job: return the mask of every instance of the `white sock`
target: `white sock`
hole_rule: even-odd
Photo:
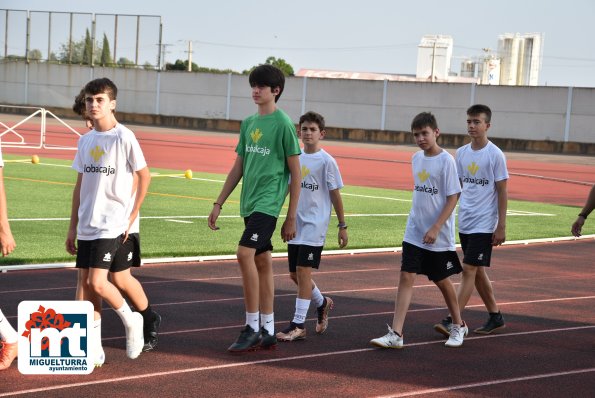
[[[322,294],[316,285],[315,285],[313,289],[312,290],[312,301],[315,305],[316,307],[320,307],[323,303],[324,302],[324,298]]]
[[[129,326],[128,327],[132,325],[132,315],[133,313],[131,309],[124,299],[122,306],[118,309],[114,309],[123,322],[125,326]]]
[[[296,298],[295,310],[294,317],[292,322],[299,324],[304,324],[306,319],[307,314],[310,304],[311,300]]]
[[[274,313],[270,313],[272,314],[261,314],[260,316],[261,320],[261,324],[268,332],[271,336],[274,335]]]
[[[18,334],[16,331],[8,321],[0,309],[0,336],[2,341],[10,344],[18,342]]]
[[[246,325],[248,325],[255,331],[259,331],[259,312],[252,313],[246,312]]]
[[[96,338],[95,343],[96,347],[100,348],[102,347],[101,330],[101,318],[100,318],[93,321],[93,328],[95,332],[95,336]]]

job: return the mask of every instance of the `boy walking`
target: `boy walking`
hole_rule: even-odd
[[[460,191],[460,185],[457,178],[455,161],[451,155],[438,146],[436,140],[440,134],[435,117],[431,113],[425,112],[417,115],[412,121],[411,128],[416,144],[422,149],[413,155],[412,164],[414,187],[411,210],[407,222],[403,244],[401,274],[395,304],[395,309],[392,327],[388,326],[389,332],[385,336],[371,340],[372,345],[384,348],[403,348],[403,325],[412,297],[415,274],[423,274],[438,286],[453,317],[453,323],[449,337],[445,344],[448,348],[462,346],[464,337],[469,331],[461,318],[455,289],[449,277],[462,271],[455,249],[454,220],[454,211]]]
[[[131,302],[133,306],[143,317],[143,326],[144,344],[143,351],[148,351],[156,348],[158,341],[158,331],[161,321],[161,316],[152,309],[142,286],[139,282],[131,273],[131,267],[141,267],[140,238],[139,230],[140,224],[140,216],[137,216],[129,230],[129,239],[117,251],[110,269],[110,280]],[[83,269],[78,269],[77,288],[75,299],[80,300],[86,299],[92,302],[96,308],[101,308],[101,298],[91,292],[87,283],[87,272]],[[88,115],[86,107],[86,95],[84,87],[75,98],[73,110],[82,117],[89,129],[93,129],[93,122]],[[96,342],[98,355],[95,359],[95,366],[102,366],[105,360],[105,355],[101,343],[101,318],[96,318],[93,325],[97,330],[98,341]],[[132,196],[128,206],[127,217],[129,217],[134,205],[138,182],[138,176],[133,173]]]
[[[308,112],[299,119],[299,131],[304,147],[299,159],[301,167],[301,189],[297,212],[297,233],[294,239],[288,242],[288,257],[290,277],[297,285],[297,293],[294,318],[286,329],[277,333],[276,338],[281,341],[294,341],[306,338],[305,319],[312,300],[317,308],[318,319],[316,326],[316,333],[323,334],[328,327],[328,313],[333,307],[333,300],[329,297],[324,297],[315,282],[311,279],[312,269],[318,269],[330,219],[332,203],[338,218],[338,242],[341,249],[348,244],[347,229],[340,190],[344,185],[335,159],[321,148],[320,142],[325,136],[325,122],[323,116],[314,112]]]
[[[492,247],[500,245],[505,241],[507,202],[507,181],[509,177],[505,157],[501,150],[488,139],[487,133],[491,123],[491,110],[487,105],[476,104],[467,109],[467,130],[472,142],[458,149],[456,153],[457,170],[462,188],[458,213],[459,236],[464,256],[463,261],[463,273],[457,296],[460,312],[464,309],[470,298],[475,286],[489,313],[487,323],[473,331],[479,334],[489,334],[506,326],[495,299],[491,282],[486,271],[491,261]],[[434,326],[435,330],[445,335],[449,334],[451,317],[447,317]]]
[[[277,108],[276,104],[284,89],[285,77],[278,68],[265,64],[255,68],[249,75],[249,82],[252,89],[252,97],[258,108],[258,112],[244,120],[241,125],[239,142],[236,148],[237,157],[209,216],[208,225],[213,230],[217,230],[216,222],[226,200],[239,182],[243,178],[240,201],[240,214],[244,219],[245,228],[237,249],[237,257],[242,276],[246,314],[246,325],[235,342],[227,349],[231,352],[242,352],[263,348],[274,348],[277,342],[274,331],[274,286],[271,251],[273,250],[271,238],[286,195],[288,180],[291,174],[291,183],[289,187],[289,208],[280,233],[284,242],[294,238],[296,233],[296,213],[300,191],[299,145],[294,124],[286,113]]]
[[[79,280],[82,284],[82,297],[94,303],[96,320],[100,318],[102,298],[116,311],[125,326],[127,356],[133,359],[139,356],[144,346],[143,317],[140,313],[132,311],[116,286],[107,279],[109,270],[123,271],[127,267],[121,263],[121,256],[125,251],[133,256],[132,250],[139,247],[131,227],[135,224],[150,181],[150,173],[139,144],[131,130],[118,123],[114,115],[118,87],[106,77],[90,81],[85,87],[86,116],[92,121],[93,130],[80,137],[73,167],[79,173],[73,193],[71,216],[66,242],[66,250],[71,254],[76,254],[76,266],[81,272]],[[136,190],[133,182],[136,174],[138,180]]]

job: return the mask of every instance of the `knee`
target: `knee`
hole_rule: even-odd
[[[298,280],[297,276],[295,272],[290,272],[290,274],[289,275],[291,280],[296,284],[298,284]]]

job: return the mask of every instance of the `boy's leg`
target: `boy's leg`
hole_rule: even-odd
[[[403,328],[405,319],[413,294],[413,285],[415,278],[415,273],[404,271],[400,271],[400,277],[399,284],[397,289],[392,327],[388,327],[389,331],[385,336],[371,340],[370,343],[375,346],[385,348],[403,348]]]
[[[468,329],[461,317],[459,306],[457,299],[457,294],[451,280],[448,277],[439,281],[434,281],[439,288],[443,296],[452,317],[452,326],[450,332],[449,338],[445,344],[448,347],[458,347],[462,345],[464,337],[468,334]]]
[[[497,305],[493,291],[491,282],[487,274],[485,267],[479,267],[475,282],[475,285],[489,313],[487,322],[482,326],[474,330],[475,333],[484,334],[489,334],[496,330],[501,329],[506,327],[503,317]]]
[[[143,329],[143,317],[138,313],[132,311],[122,296],[120,292],[108,279],[108,269],[98,268],[89,268],[89,283],[91,290],[105,300],[116,312],[123,322],[126,331],[127,343],[127,356],[132,359],[139,356],[144,346]]]
[[[77,289],[75,295],[75,300],[85,300],[91,302],[94,308],[94,316],[93,327],[95,331],[96,340],[94,342],[96,355],[94,359],[94,366],[101,367],[105,361],[105,353],[102,346],[101,329],[102,298],[93,292],[88,284],[89,268],[79,268],[77,275]]]
[[[305,322],[310,304],[311,288],[311,267],[307,266],[297,266],[297,269],[295,273],[298,287],[296,299],[294,316],[288,327],[284,329],[276,334],[277,339],[281,341],[291,341],[302,340],[306,338]]]
[[[17,332],[8,321],[0,309],[0,371],[9,368],[14,359],[18,356],[18,334]]]
[[[476,279],[478,272],[479,267],[463,263],[463,271],[460,284],[458,288],[457,294],[457,298],[460,311],[464,310],[473,292],[473,290],[476,284]]]

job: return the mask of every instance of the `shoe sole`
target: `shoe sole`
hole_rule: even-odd
[[[228,348],[227,352],[234,354],[239,354],[246,353],[254,351],[258,351],[260,349],[265,347],[261,347],[258,343],[258,345],[252,346],[248,348],[244,349],[232,349]]]
[[[401,349],[405,346],[386,346],[379,343],[373,342],[371,340],[370,344],[376,347],[388,349]]]
[[[450,332],[441,324],[437,324],[435,325],[434,326],[434,330],[439,333],[445,336],[446,337],[450,337]]]
[[[462,343],[458,345],[451,345],[445,344],[445,347],[452,348],[457,348],[462,347],[463,343]]]
[[[282,338],[278,336],[277,335],[277,340],[279,341],[286,342],[290,342],[304,340],[306,339],[306,336],[302,336],[295,338]]]
[[[497,327],[490,330],[489,331],[483,330],[480,328],[474,330],[474,333],[484,335],[488,335],[496,331],[506,328],[506,325],[502,325],[502,326]]]

